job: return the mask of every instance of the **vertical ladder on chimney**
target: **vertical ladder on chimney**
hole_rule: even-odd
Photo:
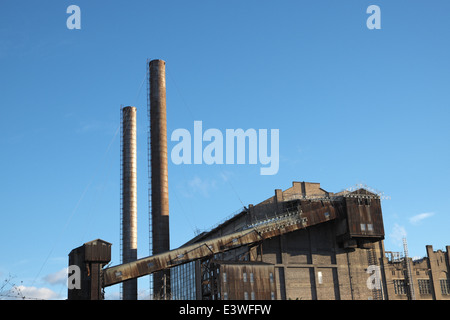
[[[147,59],[146,64],[147,80],[146,78],[147,86],[147,127],[148,157],[147,162],[148,160],[148,204],[149,226],[149,256],[153,256],[152,243],[152,201],[151,196],[152,198],[151,177],[151,128],[150,124],[151,119],[150,112],[150,75],[149,64],[152,59]],[[150,296],[153,292],[153,274],[149,274],[149,282]]]
[[[121,103],[120,108],[120,204],[119,208],[120,212],[120,263],[123,263],[123,106]],[[120,288],[120,297],[123,297],[123,286],[121,283]]]

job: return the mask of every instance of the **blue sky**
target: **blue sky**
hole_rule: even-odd
[[[277,175],[263,176],[259,174],[260,165],[169,165],[171,247],[177,247],[193,237],[195,231],[208,228],[249,203],[255,204],[273,195],[276,188],[288,189],[294,181],[320,182],[323,189],[334,193],[361,183],[386,193],[391,199],[382,202],[386,236],[385,245],[387,251],[402,251],[401,237],[406,235],[411,256],[426,256],[425,245],[431,244],[437,250],[449,245],[448,227],[450,220],[448,205],[450,117],[450,19],[450,3],[444,0],[424,1],[220,1],[17,1],[0,2],[0,91],[2,116],[0,120],[0,186],[1,242],[0,281],[9,278],[30,298],[64,299],[67,290],[61,281],[70,250],[98,237],[113,243],[112,264],[119,264],[119,125],[121,104],[137,106],[138,112],[138,256],[148,256],[146,72],[146,59],[166,60],[168,136],[178,127],[193,131],[194,120],[202,120],[204,129],[280,129],[280,166]],[[81,30],[68,30],[66,8],[73,3],[81,8]],[[381,30],[368,30],[366,8],[373,3],[381,8]],[[148,294],[148,280],[140,279],[141,296]],[[117,287],[106,290],[108,298],[117,297]],[[169,151],[177,143],[169,141]]]

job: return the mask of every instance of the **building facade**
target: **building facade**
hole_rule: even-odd
[[[416,262],[392,252],[384,252],[384,229],[380,196],[364,188],[332,194],[322,189],[319,183],[293,182],[292,187],[285,190],[276,189],[273,196],[256,205],[252,205],[210,231],[198,235],[186,244],[199,243],[241,230],[271,222],[292,213],[297,213],[305,222],[305,228],[266,239],[197,261],[173,268],[171,272],[172,299],[268,300],[272,299],[291,300],[384,300],[411,299],[449,299],[449,251],[433,251],[432,246],[427,246],[428,257]]]
[[[426,246],[427,257],[417,260],[413,260],[410,258],[405,258],[402,254],[390,252],[386,252],[384,260],[386,281],[387,285],[387,295],[390,300],[450,300],[450,289],[449,268],[450,262],[449,258],[450,246],[446,246],[446,251],[439,250],[434,251],[431,245]]]

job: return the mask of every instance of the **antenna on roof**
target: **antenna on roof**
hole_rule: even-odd
[[[361,189],[365,189],[365,190],[375,194],[381,199],[379,200],[390,200],[391,198],[391,197],[387,195],[382,191],[377,190],[365,184],[361,183],[360,183],[353,186],[346,188],[345,191],[349,192],[353,192]]]

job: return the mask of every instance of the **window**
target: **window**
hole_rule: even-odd
[[[194,300],[196,296],[195,285],[195,263],[191,262],[175,267],[170,270],[171,284],[172,300]]]
[[[366,225],[362,223],[360,224],[361,230],[361,231],[365,231],[366,230],[365,226]]]
[[[406,281],[404,280],[393,280],[394,286],[394,290],[395,294],[401,295],[405,295],[407,294],[406,287]]]
[[[319,271],[318,274],[318,283],[321,284],[323,283],[322,274],[323,273]]]
[[[373,224],[367,224],[367,227],[368,231],[373,231]]]
[[[223,282],[226,283],[227,281],[227,276],[226,272],[223,272]]]
[[[248,300],[248,292],[244,292],[244,300]]]
[[[251,300],[255,300],[255,294],[252,290],[251,295]]]
[[[273,283],[274,281],[273,273],[270,273],[269,275],[270,283]]]
[[[228,293],[226,292],[224,292],[223,296],[224,300],[228,300]]]
[[[440,279],[440,283],[441,289],[442,294],[447,295],[449,295],[450,293],[450,281],[447,279]]]
[[[250,273],[250,283],[254,283],[254,277],[253,273]]]
[[[418,280],[419,292],[421,294],[431,294],[430,280],[428,279],[420,279]]]
[[[272,290],[271,295],[271,300],[275,300],[275,294]]]
[[[247,274],[245,271],[243,274],[243,282],[247,282]]]

